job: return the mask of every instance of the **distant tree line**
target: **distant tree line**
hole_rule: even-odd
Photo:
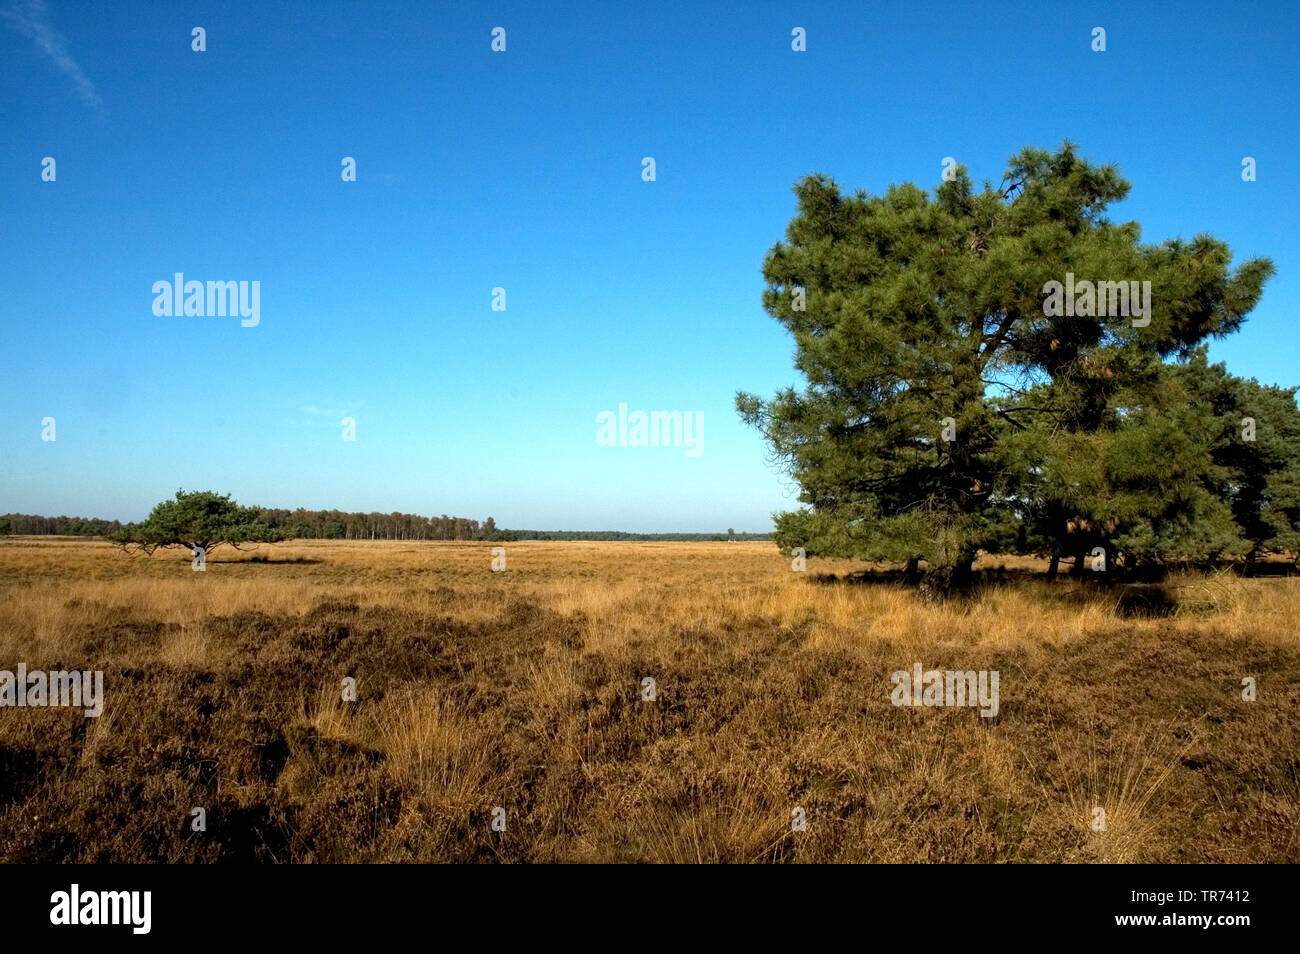
[[[499,528],[491,516],[482,521],[445,515],[432,517],[394,512],[390,514],[279,508],[250,508],[256,511],[256,521],[288,539],[405,540],[452,540],[504,542],[523,540],[560,541],[681,541],[770,540],[772,534],[727,531],[715,533],[638,533],[618,531],[514,530]],[[79,517],[6,514],[0,517],[0,535],[46,535],[111,536],[123,530],[121,521]]]
[[[259,508],[259,522],[280,531],[288,538],[315,539],[445,540],[501,540],[503,534],[490,516],[481,523],[475,519],[444,515],[433,517],[395,512],[386,514],[377,512],[368,513],[321,510]]]
[[[771,533],[734,532],[704,533],[638,533],[619,531],[558,531],[536,530],[509,530],[502,532],[517,540],[589,541],[704,542],[734,540],[747,540],[760,541],[773,539]]]
[[[256,508],[257,522],[280,532],[286,538],[335,539],[428,540],[494,540],[509,539],[490,516],[482,522],[475,519],[447,516],[430,517],[394,512],[389,514],[278,508]],[[123,524],[117,520],[63,516],[53,517],[13,513],[0,516],[0,535],[54,535],[107,536],[122,530]]]
[[[30,514],[9,513],[0,516],[0,535],[51,535],[100,536],[119,530],[122,524],[117,520],[110,521],[96,518],[62,516],[52,517]]]

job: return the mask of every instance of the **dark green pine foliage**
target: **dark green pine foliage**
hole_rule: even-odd
[[[964,168],[930,195],[913,184],[891,186],[883,196],[843,195],[832,180],[816,174],[795,184],[798,213],[764,262],[764,308],[792,333],[803,390],[784,389],[770,400],[738,393],[737,411],[767,437],[775,457],[796,478],[804,508],[775,516],[777,542],[815,554],[928,563],[922,590],[940,597],[966,574],[978,549],[1029,548],[1055,552],[1087,542],[1111,548],[1158,532],[1143,526],[1143,507],[1156,507],[1144,461],[1127,455],[1179,454],[1187,481],[1205,459],[1198,415],[1184,421],[1169,394],[1164,359],[1184,356],[1208,336],[1230,333],[1254,305],[1273,266],[1255,259],[1230,272],[1227,246],[1209,237],[1143,246],[1137,223],[1112,224],[1103,213],[1130,190],[1115,168],[1086,163],[1068,143],[1054,153],[1029,148],[1012,158],[1000,186],[974,191]],[[1046,283],[1065,282],[1068,272],[1078,281],[1151,282],[1150,322],[1136,327],[1132,315],[1046,315]],[[1188,501],[1159,510],[1160,531],[1176,535],[1205,500],[1188,486]]]
[[[283,533],[259,520],[259,509],[255,507],[241,507],[228,496],[211,492],[187,492],[178,489],[174,499],[165,500],[156,505],[145,521],[128,524],[107,538],[126,549],[134,547],[149,554],[158,548],[182,546],[191,550],[199,546],[208,552],[219,546],[255,542],[273,542],[283,539]]]
[[[1223,364],[1209,365],[1204,347],[1174,369],[1191,403],[1210,409],[1217,421],[1211,452],[1215,473],[1220,479],[1212,489],[1230,508],[1243,543],[1229,554],[1244,555],[1249,562],[1269,551],[1300,553],[1300,411],[1296,404],[1296,389],[1262,385],[1253,379],[1242,379],[1229,374]]]

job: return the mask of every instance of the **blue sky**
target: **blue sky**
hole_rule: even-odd
[[[1293,318],[1300,271],[1300,189],[1296,189],[1299,5],[1292,3],[677,4],[89,3],[0,1],[0,228],[1,232],[0,510],[137,519],[178,487],[229,492],[244,503],[492,517],[507,527],[701,531],[770,529],[770,511],[795,506],[795,489],[768,465],[763,441],[735,418],[733,394],[797,384],[790,338],[760,307],[761,261],[793,215],[792,182],[815,170],[876,194],[903,180],[934,187],[945,155],[997,182],[1012,152],[1074,140],[1089,160],[1115,162],[1134,189],[1110,217],[1142,222],[1146,242],[1207,232],[1229,242],[1237,259],[1268,254],[1279,270],[1242,332],[1210,349],[1235,372],[1271,383],[1300,384],[1300,330]],[[260,325],[244,329],[237,318],[155,317],[152,284],[178,272],[190,279],[261,281]],[[703,450],[598,446],[595,416],[624,402],[632,409],[701,411]],[[356,157],[357,182],[340,180],[341,157]],[[1241,181],[1242,157],[1257,158],[1258,181]],[[641,181],[641,157],[655,157],[658,181]],[[1107,29],[1107,52],[1090,50],[1092,27]],[[41,182],[42,157],[56,158],[57,181]],[[793,27],[807,29],[807,52],[790,50]],[[494,26],[506,28],[506,53],[489,49]],[[206,29],[206,52],[191,51],[192,27]],[[55,417],[57,440],[41,441],[42,418]],[[356,441],[342,441],[342,417],[356,419]],[[495,286],[506,288],[506,311],[490,309]]]

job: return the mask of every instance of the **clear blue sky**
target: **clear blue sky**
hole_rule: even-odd
[[[792,182],[815,170],[876,194],[902,180],[934,187],[944,155],[958,158],[976,181],[998,180],[1012,152],[1074,140],[1089,160],[1116,162],[1134,190],[1111,218],[1141,221],[1147,242],[1206,231],[1229,242],[1237,258],[1268,254],[1279,270],[1241,334],[1212,347],[1212,358],[1268,383],[1300,384],[1300,332],[1294,319],[1300,269],[1300,189],[1296,185],[1300,3],[446,3],[0,3],[0,280],[0,510],[137,519],[177,488],[220,490],[245,503],[494,517],[500,526],[658,531],[770,530],[770,511],[794,505],[794,489],[767,464],[764,444],[733,413],[736,389],[766,394],[796,381],[789,336],[760,309],[761,261],[793,215]],[[151,285],[179,271],[189,279],[261,281],[261,325],[244,329],[237,318],[155,317]],[[597,446],[596,415],[623,402],[634,409],[702,411],[704,451]],[[356,157],[358,182],[340,181],[341,157]],[[1258,159],[1258,182],[1241,181],[1242,157]],[[492,27],[507,28],[507,52],[490,51]],[[656,157],[657,182],[641,181],[641,157]],[[57,159],[57,182],[41,182],[42,157]],[[1107,29],[1107,52],[1090,50],[1092,27]],[[191,51],[191,27],[205,27],[207,52]],[[41,441],[41,418],[57,419],[57,441]],[[506,288],[507,311],[490,310],[492,287]],[[342,416],[356,418],[357,441],[341,440]],[[790,49],[794,26],[807,29],[807,52]]]

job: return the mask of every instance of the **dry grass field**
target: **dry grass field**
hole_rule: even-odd
[[[1300,862],[1300,644],[1294,620],[1300,577],[1177,576],[1157,592],[1112,590],[1066,579],[1047,584],[1028,560],[982,559],[990,581],[974,596],[927,608],[889,578],[852,579],[864,565],[815,559],[799,574],[771,543],[507,543],[507,569],[491,572],[491,544],[305,541],[211,554],[206,572],[192,572],[187,552],[129,557],[100,542],[16,537],[0,542],[0,669],[103,669],[106,707],[97,719],[66,708],[0,708],[0,861],[551,862]],[[1000,711],[991,719],[972,708],[894,707],[890,674],[919,662],[926,668],[999,671]],[[343,678],[356,679],[357,701],[342,701]],[[206,831],[192,831],[192,808],[206,810]],[[1242,678],[1255,678],[1258,698],[1243,700]],[[655,679],[655,701],[642,700],[643,678]],[[493,808],[504,809],[504,831],[492,830]],[[1105,830],[1093,829],[1094,808],[1105,809]],[[791,826],[794,808],[804,809],[805,830]]]

